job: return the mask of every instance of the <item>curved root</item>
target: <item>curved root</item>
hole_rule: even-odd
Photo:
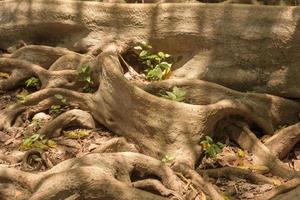
[[[280,194],[288,192],[293,189],[299,186],[300,184],[300,180],[299,178],[295,178],[295,179],[290,180],[283,184],[278,186],[267,192],[263,194],[259,197],[256,199],[261,200],[267,200],[271,199]],[[289,197],[285,199],[289,199],[293,200],[294,199]],[[274,198],[277,199],[281,199],[279,196],[278,198]]]
[[[47,171],[35,175],[17,170],[11,169],[4,169],[0,168],[0,177],[5,178],[11,181],[16,181],[22,185],[28,182],[32,193],[31,199],[54,199],[63,198],[73,195],[75,190],[81,195],[89,199],[98,199],[105,194],[105,198],[115,199],[122,199],[126,200],[138,198],[147,199],[165,199],[157,195],[133,188],[127,183],[134,182],[141,187],[142,179],[147,183],[153,183],[157,186],[155,188],[171,194],[178,192],[182,196],[181,190],[182,184],[171,169],[157,160],[141,154],[127,152],[123,153],[97,154],[97,153],[87,155],[81,158],[70,159],[59,164]],[[154,182],[151,177],[156,178]],[[17,179],[23,177],[20,181]]]
[[[279,159],[283,159],[292,149],[300,140],[300,123],[298,123],[282,129],[269,138],[265,141],[265,144],[270,150],[274,155],[278,156]]]
[[[207,81],[174,79],[151,83],[128,81],[125,77],[116,49],[113,45],[109,51],[104,51],[96,58],[63,51],[56,49],[43,49],[55,55],[40,67],[41,60],[33,64],[26,61],[26,56],[33,52],[39,55],[36,47],[24,48],[17,51],[20,55],[13,58],[0,58],[0,67],[11,72],[11,77],[0,82],[1,87],[5,87],[5,81],[13,80],[17,83],[30,75],[40,77],[43,89],[30,95],[24,102],[20,102],[0,112],[0,129],[7,128],[17,123],[22,125],[22,121],[17,117],[26,112],[28,120],[34,113],[49,109],[52,105],[60,103],[54,96],[59,94],[65,98],[68,103],[70,110],[60,115],[41,128],[37,133],[51,137],[57,137],[63,129],[73,126],[79,126],[91,129],[95,128],[95,121],[101,124],[121,137],[111,139],[93,152],[118,152],[123,151],[140,152],[149,156],[133,153],[116,153],[90,154],[80,158],[65,161],[49,170],[38,174],[30,185],[32,193],[31,199],[44,199],[71,198],[74,193],[85,198],[95,199],[104,194],[103,188],[111,187],[110,191],[105,193],[105,198],[131,199],[143,196],[143,199],[163,199],[169,197],[183,199],[182,182],[169,167],[157,160],[169,155],[173,157],[172,164],[175,171],[190,179],[193,185],[215,200],[224,199],[215,187],[203,179],[194,169],[195,164],[202,152],[202,147],[200,143],[204,135],[212,135],[223,118],[238,116],[250,124],[258,125],[267,133],[273,133],[274,129],[283,124],[291,124],[297,122],[300,109],[299,103],[270,95],[238,92]],[[299,174],[286,168],[256,137],[244,124],[225,126],[225,129],[241,147],[250,151],[257,157],[260,162],[269,167],[274,174],[290,178]],[[78,75],[75,70],[82,64],[90,64],[94,70],[92,75],[95,83],[100,88],[94,93],[82,93],[70,90],[79,88]],[[187,91],[186,102],[175,102],[157,96],[159,92],[168,90],[175,86],[182,88]],[[222,169],[225,173],[229,171],[235,174],[242,175],[256,183],[268,183],[273,182],[266,177],[241,170],[231,169]],[[54,185],[62,181],[62,177],[67,177],[63,187],[58,188]],[[23,71],[28,71],[18,78],[13,78],[14,74]],[[206,171],[212,175],[219,176],[219,172]],[[32,152],[33,156],[43,157],[41,153]],[[125,190],[131,191],[130,194],[120,195]],[[42,160],[36,167],[41,167],[41,163],[46,163]],[[27,163],[29,157],[25,156],[24,162]],[[6,179],[13,175],[9,172]],[[69,70],[62,70],[65,65]],[[10,177],[13,182],[17,179]],[[49,190],[48,185],[54,187]],[[83,177],[77,177],[79,173]]]
[[[255,135],[251,130],[249,130],[248,126],[243,123],[240,123],[229,126],[226,127],[226,131],[234,141],[236,141],[239,145],[242,148],[249,151],[249,152],[253,153],[256,158],[254,162],[260,165],[267,166],[274,175],[276,175],[287,178],[293,178],[300,175],[300,173],[293,170],[288,167],[283,163],[274,155],[271,152]]]
[[[92,116],[88,112],[77,109],[73,109],[65,112],[57,117],[55,119],[48,123],[38,131],[38,134],[47,136],[48,138],[61,136],[60,135],[62,129],[70,127],[80,127],[89,129],[93,129],[95,128],[95,124]]]
[[[258,174],[249,170],[239,168],[231,167],[225,167],[221,168],[211,169],[203,170],[199,170],[199,173],[207,176],[216,178],[225,177],[229,178],[236,177],[240,178],[245,179],[250,182],[256,184],[263,184],[267,183],[270,184],[274,184],[274,179],[270,178],[267,177],[260,174]]]

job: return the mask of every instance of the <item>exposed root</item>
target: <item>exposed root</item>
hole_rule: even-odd
[[[48,68],[59,58],[65,55],[70,54],[75,54],[75,53],[64,48],[39,45],[30,45],[23,47],[12,53],[10,57],[13,58],[30,62],[30,63],[41,66],[46,69],[50,69]]]
[[[96,152],[120,152],[124,151],[139,152],[160,159],[167,155],[173,156],[176,171],[191,179],[191,184],[198,190],[202,190],[213,199],[222,199],[220,193],[209,183],[193,170],[196,160],[202,152],[200,143],[203,135],[212,135],[218,123],[223,119],[229,116],[242,116],[249,124],[254,123],[263,128],[265,132],[270,133],[279,125],[293,123],[297,120],[300,107],[298,103],[278,97],[253,93],[241,93],[209,82],[197,80],[168,80],[157,83],[133,82],[126,79],[116,51],[113,46],[111,51],[101,53],[95,60],[75,54],[66,54],[54,62],[49,70],[22,60],[7,58],[0,59],[3,63],[14,68],[15,64],[20,63],[18,70],[26,70],[41,79],[43,89],[30,95],[26,100],[1,111],[0,128],[7,128],[17,123],[21,125],[22,121],[19,117],[23,112],[28,120],[34,113],[46,110],[54,104],[61,103],[54,97],[57,93],[65,97],[70,108],[77,107],[81,108],[68,111],[60,115],[39,130],[38,134],[54,137],[59,136],[62,130],[69,127],[79,126],[91,129],[95,128],[95,120],[122,137],[112,139],[93,151]],[[128,183],[134,182],[133,186],[154,192],[150,198],[173,197],[179,199],[183,196],[172,170],[168,173],[172,178],[163,178],[157,173],[161,170],[155,166],[151,168],[134,164],[134,169],[129,177],[125,174],[117,174],[117,180],[111,180],[102,174],[102,169],[95,168],[95,164],[89,164],[89,168],[73,163],[77,166],[66,172],[70,165],[62,164],[63,170],[55,167],[47,172],[51,180],[43,180],[42,185],[60,180],[59,174],[69,177],[73,185],[70,189],[55,189],[47,191],[43,188],[35,189],[31,199],[69,197],[80,188],[86,188],[78,195],[95,195],[91,199],[95,198],[100,195],[99,187],[107,184],[117,190],[128,189]],[[229,126],[225,128],[233,136],[241,147],[254,153],[260,162],[269,167],[273,173],[290,178],[299,174],[287,168],[256,138],[245,125]],[[94,69],[94,78],[99,81],[98,91],[92,94],[82,93],[56,87],[70,88],[77,87],[78,82],[75,70],[78,66],[85,63],[90,63]],[[168,90],[174,86],[181,87],[187,91],[186,103],[180,103],[167,100],[156,96],[160,90]],[[272,181],[263,176],[240,170],[234,170],[234,174],[242,175],[256,183],[271,183]],[[50,167],[44,159],[36,158],[42,162],[33,163],[33,170],[39,170],[44,163],[45,167]],[[75,173],[83,173],[87,182],[79,183],[75,177]],[[86,172],[91,169],[99,178],[97,184],[92,181],[92,175]],[[256,145],[241,140],[240,134]],[[68,63],[70,70],[60,70],[63,66]],[[126,182],[125,186],[117,181]],[[153,181],[153,174],[158,178]],[[73,77],[74,82],[67,80]],[[138,192],[131,195],[140,195]],[[89,190],[99,191],[94,193]],[[31,169],[27,165],[26,170]],[[68,86],[65,81],[69,82]],[[28,160],[26,156],[26,164]]]
[[[260,165],[266,166],[271,170],[272,174],[287,178],[293,178],[300,175],[299,172],[297,172],[293,170],[288,167],[283,163],[274,155],[271,152],[255,135],[244,123],[236,123],[235,125],[227,126],[226,129],[226,133],[228,133],[232,139],[238,143],[240,147],[252,153],[253,153],[256,158],[254,162]]]
[[[159,181],[155,179],[145,179],[147,180],[143,180],[137,181],[132,183],[133,187],[141,189],[148,191],[156,192],[157,193],[162,196],[167,197],[173,195],[178,199],[180,200],[182,199],[179,194],[175,194],[177,193],[173,191],[168,189]]]
[[[87,99],[88,99],[89,95],[87,94],[84,96],[80,93],[64,89],[52,88],[48,89],[44,89],[40,91],[34,93],[28,96],[24,102],[19,102],[12,106],[0,112],[0,129],[3,129],[8,128],[12,126],[14,121],[17,117],[17,116],[26,111],[26,110],[36,106],[37,103],[42,102],[46,99],[51,99],[52,103],[53,102],[59,101],[53,97],[55,96],[53,95],[59,94],[63,95],[66,98],[70,105],[79,106],[80,108],[88,110],[87,107],[89,103]],[[48,106],[50,106],[49,102],[46,104],[42,104]],[[48,109],[46,106],[45,110]]]
[[[185,177],[190,178],[192,183],[196,186],[196,188],[200,189],[214,200],[222,200],[223,198],[220,194],[214,187],[212,184],[206,181],[194,170],[183,164],[178,164],[173,167],[173,169],[176,171],[183,174]]]
[[[93,57],[85,55],[74,53],[72,54],[67,54],[63,56],[62,56],[58,59],[51,65],[49,69],[50,71],[69,70],[76,70],[79,66],[84,65],[88,65],[92,58]]]
[[[287,156],[287,155],[300,140],[300,123],[298,123],[282,129],[280,131],[276,133],[265,141],[265,144],[270,150],[274,155],[278,156],[279,159],[282,159]]]
[[[224,177],[232,179],[236,178],[236,177],[244,179],[252,183],[257,184],[266,184],[266,183],[270,184],[274,184],[274,179],[270,178],[267,177],[260,174],[258,174],[249,170],[233,167],[222,167],[224,168],[209,169],[203,170],[199,170],[199,173],[203,175],[208,175],[206,176],[217,178]]]
[[[291,190],[299,186],[300,184],[300,180],[299,178],[295,178],[295,179],[290,180],[283,184],[278,186],[267,192],[263,194],[259,197],[258,196],[257,200],[268,200],[274,198],[274,197],[283,193],[289,192]],[[285,199],[294,200],[293,198],[292,198],[287,198]],[[282,198],[277,198],[280,199]],[[277,199],[276,197],[275,199]]]
[[[21,171],[16,169],[3,167],[0,167],[0,180],[7,181],[11,181],[11,182],[19,184],[22,187],[32,192],[34,191],[34,187],[36,186],[36,182],[38,175],[33,174],[28,172]]]
[[[299,198],[300,190],[300,186],[299,186],[294,189],[290,191],[277,196],[274,198],[272,199],[275,200],[298,200]]]
[[[217,84],[210,82],[198,80],[190,80],[182,78],[175,79],[171,79],[152,83],[134,82],[137,86],[150,93],[156,95],[162,91],[169,91],[172,87],[176,86],[184,89],[187,93],[185,102],[196,105],[209,105],[225,99],[230,99],[237,104],[237,108],[242,109],[248,113],[243,115],[243,117],[256,122],[263,128],[264,128],[267,133],[272,134],[277,127],[287,124],[293,124],[298,122],[298,113],[300,113],[300,104],[294,101],[271,95],[263,94],[252,92],[247,92],[247,93],[235,91]],[[254,112],[256,116],[259,116],[265,120],[258,120],[253,114]],[[269,127],[271,123],[273,127]]]
[[[138,151],[134,145],[127,142],[125,138],[113,138],[106,142],[102,145],[91,152],[98,153],[115,152],[138,152]]]
[[[66,112],[60,115],[50,122],[48,123],[42,128],[38,131],[38,134],[44,135],[48,137],[48,138],[60,136],[61,132],[64,128],[73,127],[80,127],[90,129],[94,129],[95,125],[94,121],[92,117],[88,112],[77,109],[73,109]]]
[[[41,150],[35,149],[31,149],[25,153],[22,163],[22,170],[27,171],[38,171],[42,169],[42,167],[48,168],[52,167],[52,166],[47,159],[45,155]]]
[[[0,169],[0,177],[23,184],[27,180],[32,193],[31,199],[53,199],[64,198],[72,195],[76,191],[85,198],[90,199],[98,199],[101,197],[112,199],[122,199],[126,200],[133,199],[165,199],[157,195],[140,190],[135,189],[128,185],[131,181],[134,182],[150,179],[150,182],[156,184],[158,189],[164,188],[164,191],[169,191],[171,195],[177,191],[180,196],[182,184],[171,169],[157,160],[140,154],[126,152],[128,153],[100,154],[90,154],[80,158],[72,159],[62,162],[51,169],[45,172],[34,175],[16,170],[12,169]],[[22,180],[18,180],[19,176],[23,176]],[[152,177],[157,178],[154,182]],[[150,183],[146,181],[144,183]]]
[[[8,168],[0,168],[0,181],[22,187],[29,193],[23,196],[31,200],[82,199],[115,199],[122,200],[143,199],[160,200],[173,198],[182,199],[186,197],[183,182],[167,164],[159,161],[168,155],[174,158],[169,164],[186,180],[187,188],[193,188],[193,193],[203,190],[211,199],[224,199],[215,187],[199,175],[194,169],[203,151],[201,141],[205,135],[214,136],[217,125],[224,123],[222,119],[234,116],[246,122],[250,126],[254,124],[260,127],[264,133],[272,134],[279,126],[295,124],[299,121],[300,106],[299,102],[281,97],[299,98],[299,62],[297,58],[299,39],[299,8],[294,8],[247,6],[233,6],[197,4],[104,4],[94,1],[69,1],[55,0],[47,2],[40,0],[13,0],[0,2],[0,50],[5,53],[0,59],[0,71],[11,75],[0,80],[0,90],[7,91],[22,85],[27,78],[34,76],[41,80],[41,90],[30,95],[25,100],[0,111],[0,130],[23,124],[22,115],[26,115],[25,120],[30,120],[31,116],[37,112],[50,110],[51,105],[60,103],[54,96],[58,94],[63,95],[68,103],[69,109],[79,108],[63,113],[37,132],[52,137],[58,136],[62,130],[74,125],[95,128],[95,121],[121,137],[112,139],[94,151],[99,152],[132,151],[141,153],[125,152],[119,153],[96,153],[65,161],[44,172],[34,174]],[[142,40],[155,43],[152,48],[168,52],[174,56],[171,79],[166,81],[146,83],[141,81],[137,83],[126,78],[118,55],[128,49],[128,45]],[[226,127],[226,131],[242,148],[251,151],[256,157],[258,163],[268,166],[272,173],[284,177],[293,178],[299,174],[287,168],[276,156],[283,157],[298,140],[298,132],[291,133],[298,125],[289,127],[286,140],[278,146],[270,146],[281,138],[284,133],[272,137],[266,144],[271,150],[261,143],[245,124],[234,123]],[[89,65],[93,70],[91,77],[93,82],[92,89],[98,88],[95,93],[80,93],[83,85],[76,70],[83,65]],[[160,97],[158,92],[170,89],[175,86],[182,87],[187,93],[185,102],[175,102]],[[271,181],[267,177],[240,170],[226,168],[216,172],[212,170],[207,172],[217,176],[222,172],[230,172],[259,183]],[[24,158],[24,165],[28,165],[28,161],[42,161],[32,163],[35,171],[44,165],[48,166],[41,152],[29,151]],[[32,45],[39,43],[68,47],[78,53],[62,48]],[[24,39],[23,44],[7,49],[15,40]],[[129,72],[139,78],[138,74],[121,58]],[[103,2],[134,2],[130,0],[103,0]],[[172,0],[146,0],[138,2],[169,2]],[[286,143],[293,141],[292,146],[284,147]],[[290,188],[298,187],[294,182]],[[238,89],[242,93],[229,88]],[[0,189],[0,195],[5,191]],[[92,57],[101,53],[97,58]],[[189,0],[176,0],[180,2]],[[226,1],[230,3],[238,1]]]

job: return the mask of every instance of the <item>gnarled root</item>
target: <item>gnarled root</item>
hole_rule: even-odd
[[[271,137],[266,140],[265,144],[270,150],[274,155],[278,156],[279,159],[283,159],[292,149],[300,140],[300,123],[298,123],[282,129]]]
[[[17,117],[19,115],[26,111],[26,110],[31,109],[36,106],[41,110],[45,110],[49,108],[50,107],[39,107],[39,101],[44,106],[49,106],[53,104],[58,102],[59,103],[57,99],[56,100],[54,96],[57,94],[64,96],[69,103],[70,105],[79,106],[80,108],[88,110],[87,107],[89,103],[88,100],[89,95],[85,94],[84,96],[80,93],[73,91],[64,89],[56,88],[51,88],[47,89],[44,89],[40,91],[34,93],[28,96],[25,101],[17,103],[8,108],[1,111],[0,112],[0,129],[3,129],[8,128],[12,126],[14,121]],[[45,105],[43,101],[48,98],[51,102],[47,102]]]
[[[180,197],[181,193],[182,183],[176,176],[171,169],[157,160],[141,154],[125,152],[127,153],[90,154],[80,158],[70,159],[59,164],[47,171],[36,175],[12,169],[4,168],[0,168],[0,177],[20,184],[27,187],[32,194],[30,200],[40,199],[55,200],[53,199],[65,198],[72,195],[76,192],[86,199],[97,199],[102,198],[131,200],[129,199],[166,199],[157,195],[132,187],[130,183],[137,188],[141,188],[155,192],[159,191],[165,196],[171,197],[175,194]],[[152,187],[142,187],[147,185]]]
[[[40,129],[38,132],[38,134],[44,135],[48,137],[48,138],[61,136],[60,135],[61,131],[66,128],[71,127],[80,127],[90,129],[94,129],[95,125],[94,121],[92,117],[88,112],[77,109],[73,109],[73,110],[66,111],[66,112],[60,115]]]
[[[271,152],[255,135],[248,127],[246,124],[242,123],[235,123],[234,125],[228,126],[226,128],[226,133],[228,133],[232,139],[238,143],[240,147],[254,154],[254,155],[256,159],[254,162],[260,165],[267,166],[274,175],[276,175],[287,178],[292,178],[300,175],[300,173],[293,170],[288,167],[283,163],[274,155]]]
[[[236,177],[244,179],[252,183],[257,184],[266,184],[264,183],[274,184],[274,179],[270,178],[267,177],[260,174],[255,173],[250,170],[232,167],[221,167],[223,168],[209,169],[203,170],[199,170],[199,173],[203,175],[206,175],[210,177],[218,178],[222,177],[231,178]]]
[[[241,93],[210,82],[195,80],[172,79],[164,81],[151,83],[131,81],[126,79],[116,50],[113,46],[110,51],[102,52],[95,60],[76,54],[63,54],[57,61],[52,61],[49,70],[26,61],[13,58],[0,58],[1,64],[10,65],[19,62],[22,70],[27,69],[42,79],[42,90],[33,93],[25,100],[1,111],[0,128],[4,129],[12,126],[17,123],[22,125],[22,120],[16,120],[22,113],[26,113],[28,118],[37,112],[46,110],[60,102],[53,96],[60,94],[67,100],[68,106],[72,109],[60,115],[41,128],[37,133],[51,137],[59,136],[62,130],[71,126],[83,127],[91,129],[95,128],[95,121],[101,124],[121,137],[112,139],[93,151],[98,152],[117,152],[124,151],[139,152],[145,155],[131,153],[99,154],[91,154],[77,159],[66,161],[45,172],[39,173],[36,177],[40,180],[31,184],[32,199],[50,199],[71,197],[75,194],[82,195],[86,198],[95,199],[99,197],[112,198],[125,199],[136,198],[146,195],[143,199],[160,199],[173,197],[179,199],[186,197],[179,185],[183,184],[174,174],[172,170],[154,158],[161,160],[166,154],[174,157],[172,164],[175,171],[185,177],[190,178],[193,187],[202,191],[213,199],[223,199],[214,186],[203,179],[194,169],[196,161],[202,153],[201,140],[204,135],[212,135],[218,124],[223,123],[222,119],[233,116],[238,116],[249,124],[256,124],[266,132],[271,134],[276,127],[285,124],[292,124],[297,121],[300,110],[300,105],[296,102],[273,96],[254,93]],[[283,176],[294,177],[298,174],[286,168],[253,134],[245,125],[226,125],[226,130],[242,148],[252,151],[261,163],[268,166],[274,174]],[[72,87],[64,84],[67,79],[65,74],[75,75],[76,66],[89,62],[93,65],[95,79],[99,88],[95,93],[83,93],[72,91]],[[181,87],[187,91],[186,102],[175,102],[157,96],[160,90],[168,90],[175,86]],[[259,182],[271,182],[265,177],[239,170],[238,173]],[[62,177],[69,179],[61,189],[54,186],[58,182],[63,182]],[[60,70],[65,63],[72,63],[69,70]],[[107,193],[102,190],[107,187],[113,188]],[[47,184],[54,187],[50,190],[45,189]],[[138,188],[152,192],[151,194],[137,189]],[[156,164],[145,165],[146,162],[155,162]],[[132,193],[123,195],[125,189]],[[241,134],[250,141],[242,140]],[[77,79],[72,82],[74,87],[77,83]],[[80,173],[83,177],[76,177]],[[162,169],[167,170],[163,174]],[[108,177],[106,169],[110,173]],[[43,75],[46,81],[43,82]]]
[[[279,194],[286,193],[297,187],[296,192],[299,191],[300,179],[298,178],[296,178],[276,187],[257,198],[259,200],[266,200],[271,199],[273,198],[279,200],[279,199],[294,200],[298,199],[299,196],[296,194],[295,196],[295,190],[294,192],[290,194],[286,194],[286,196],[280,196]],[[279,196],[275,198],[274,197],[278,195],[279,195]]]

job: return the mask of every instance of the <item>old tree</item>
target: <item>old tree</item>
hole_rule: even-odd
[[[122,1],[20,0],[2,0],[0,4],[0,81],[1,97],[0,126],[1,132],[0,199],[28,199],[32,200],[85,199],[151,200],[174,199],[299,199],[300,187],[299,172],[282,161],[293,152],[300,138],[299,112],[300,82],[300,8],[296,7],[297,1],[177,1],[178,3],[164,3],[157,1],[126,2]],[[92,130],[101,139],[98,127],[105,127],[112,136],[84,153],[64,158],[62,162],[53,162],[46,151],[59,151],[59,138],[70,129]],[[164,80],[150,80],[145,77],[145,67],[134,48],[139,43],[152,46],[151,52],[164,52],[171,55],[167,63],[173,65]],[[242,197],[238,190],[223,190],[219,183],[225,179],[235,182],[239,177],[255,185],[270,186],[263,192]],[[181,102],[164,98],[161,94],[176,87],[183,93]],[[30,131],[35,115],[41,113],[49,117],[47,122]],[[18,155],[14,154],[11,147],[18,139]],[[16,101],[14,95],[22,89],[23,97]],[[266,6],[265,4],[287,4],[283,6]],[[257,5],[232,4],[234,3],[251,3]],[[249,157],[247,164],[240,161]],[[3,101],[9,95],[11,102]],[[25,91],[26,86],[35,86]],[[83,142],[80,138],[74,141]]]

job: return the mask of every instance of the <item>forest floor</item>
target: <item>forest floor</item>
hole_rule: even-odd
[[[36,113],[32,119],[25,118],[27,116],[22,116],[25,123],[20,127],[13,127],[4,131],[0,131],[0,166],[19,169],[26,171],[37,172],[44,171],[52,167],[65,160],[76,157],[81,157],[92,152],[101,152],[102,147],[108,140],[118,137],[104,127],[98,124],[96,129],[92,130],[71,128],[62,132],[62,136],[57,137],[47,141],[42,138],[32,139],[33,145],[26,146],[26,137],[28,143],[28,138],[32,137],[42,126],[61,113],[49,109],[44,112]],[[259,185],[251,183],[245,179],[236,177],[224,178],[213,178],[204,175],[204,178],[217,186],[225,196],[231,199],[252,200],[258,195],[271,190],[274,187],[287,181],[279,177],[272,176],[267,169],[258,166],[252,165],[252,154],[237,147],[237,145],[229,140],[229,137],[222,140],[225,145],[221,152],[214,157],[210,157],[209,155],[205,155],[198,167],[198,171],[223,167],[237,167],[243,169],[251,169],[256,172],[271,178],[274,180],[274,184],[267,184]],[[0,96],[0,109],[4,109],[17,102],[23,100],[35,89],[26,87],[25,84],[18,89],[6,93],[2,92]],[[293,151],[283,160],[285,164],[295,170],[300,171],[300,146],[296,145]],[[25,156],[26,152],[29,153],[32,148],[41,150],[43,153],[47,162],[42,161],[39,157],[29,156]],[[5,78],[5,74],[1,73],[1,79]],[[67,106],[64,111],[69,109]],[[264,141],[265,137],[260,139]]]
[[[139,8],[133,13],[130,6],[108,7],[110,11],[103,9],[104,4],[88,2],[86,8],[93,3],[94,8],[81,13],[64,11],[67,18],[76,19],[81,15],[80,27],[65,25],[65,18],[52,22],[68,34],[77,31],[89,33],[87,37],[80,40],[74,34],[74,44],[48,43],[48,29],[45,33],[46,42],[21,40],[11,47],[0,49],[0,200],[54,200],[58,199],[79,200],[86,199],[201,200],[253,200],[280,199],[297,200],[300,189],[300,129],[299,116],[300,108],[298,84],[298,60],[292,56],[298,49],[298,45],[285,46],[298,42],[298,9],[265,10],[264,6],[258,6],[256,11],[252,7],[232,6],[216,6],[216,14],[210,15],[213,7],[197,6],[185,15],[181,6],[164,5],[153,8],[149,5]],[[44,1],[36,1],[30,8],[43,26],[36,28],[42,35],[49,22],[45,23],[42,15],[57,16],[56,8],[66,9],[76,6],[62,1],[54,2],[52,14],[39,7]],[[147,32],[159,36],[148,43],[140,41]],[[155,28],[144,19],[160,19],[159,25]],[[186,17],[180,18],[168,16],[169,11],[165,8]],[[110,45],[112,30],[117,33],[118,40]],[[288,5],[298,5],[299,1],[283,1]],[[245,36],[245,30],[258,30],[249,35]],[[197,16],[208,9],[206,18]],[[111,0],[115,2],[138,2],[129,0]],[[240,24],[240,17],[250,20]],[[169,24],[176,24],[171,33]],[[232,34],[227,27],[236,27]],[[231,0],[225,3],[247,2]],[[146,2],[169,2],[165,1],[150,0]],[[122,18],[124,14],[130,13],[129,18]],[[94,38],[101,38],[102,44]],[[266,3],[258,0],[255,4]],[[275,6],[280,1],[272,1]],[[161,7],[163,12],[155,12]],[[212,29],[216,32],[208,36]],[[278,86],[288,83],[288,87]],[[233,53],[228,57],[226,51]],[[247,66],[251,62],[251,71]],[[3,38],[10,34],[5,33]]]

